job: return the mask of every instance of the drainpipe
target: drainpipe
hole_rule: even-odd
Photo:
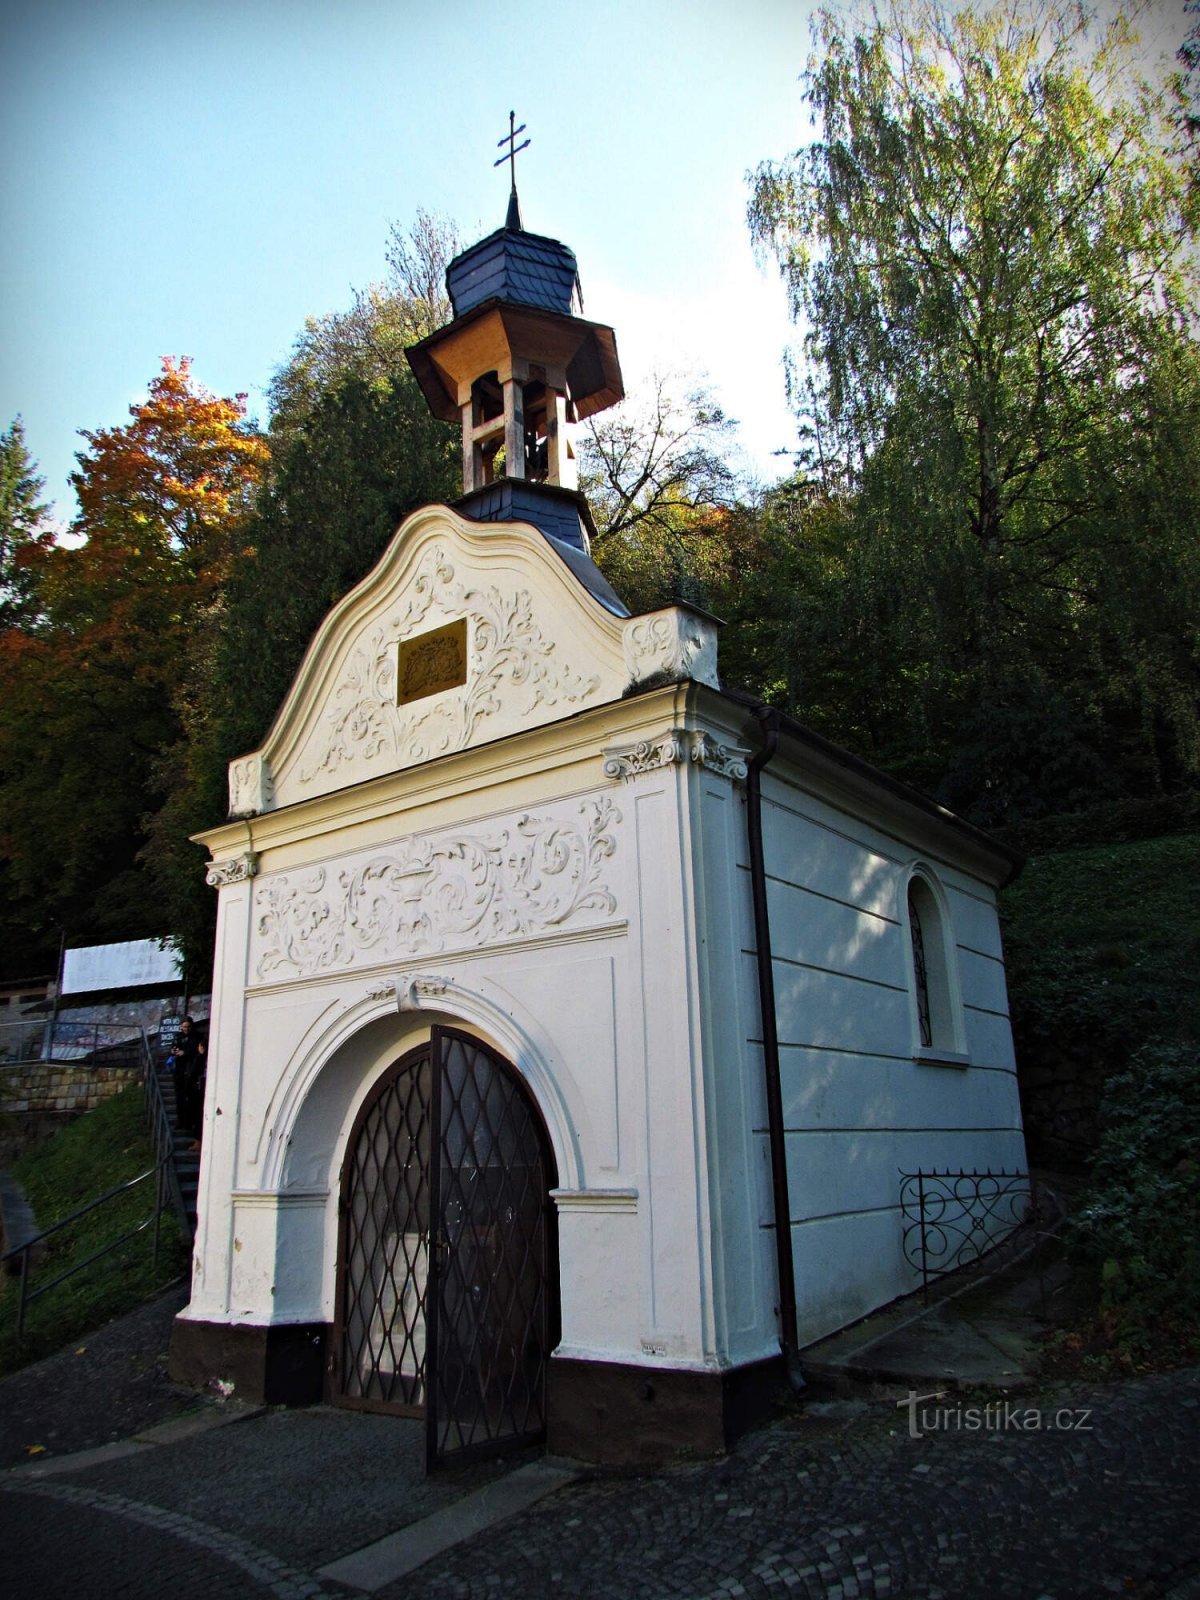
[[[788,1381],[796,1392],[805,1387],[799,1364],[795,1284],[791,1246],[789,1198],[776,1009],[762,830],[761,774],[778,749],[779,737],[778,719],[772,708],[760,704],[753,709],[763,733],[763,745],[748,764],[746,786],[748,839],[759,996],[763,1041],[765,1082],[774,1215],[782,1349]]]

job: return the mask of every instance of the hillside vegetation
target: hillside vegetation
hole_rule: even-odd
[[[153,1259],[153,1226],[27,1306],[21,1349],[16,1340],[18,1281],[4,1279],[0,1291],[0,1373],[42,1357],[139,1304],[179,1276],[187,1259],[174,1213],[163,1212],[157,1266]],[[30,1149],[13,1164],[13,1173],[31,1203],[39,1229],[48,1227],[105,1193],[154,1166],[154,1154],[145,1124],[140,1087],[133,1086]],[[28,1280],[32,1290],[83,1261],[154,1213],[154,1182],[152,1178],[55,1235]]]
[[[1073,1326],[1057,1340],[1057,1357],[1089,1366],[1135,1368],[1176,1364],[1200,1357],[1200,922],[1195,897],[1200,877],[1200,831],[1148,839],[1067,849],[1033,857],[1003,900],[1011,1001],[1032,1160],[1072,1159],[1089,1167],[1086,1186],[1075,1209],[1067,1242],[1086,1296]]]

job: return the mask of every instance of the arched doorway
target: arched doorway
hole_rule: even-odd
[[[404,1055],[379,1080],[355,1120],[342,1170],[336,1318],[331,1368],[331,1398],[347,1406],[425,1418],[427,1467],[541,1438],[546,1428],[546,1363],[558,1337],[557,1261],[554,1212],[549,1193],[556,1183],[553,1157],[536,1107],[513,1067],[480,1040],[456,1030],[434,1027],[430,1042]]]

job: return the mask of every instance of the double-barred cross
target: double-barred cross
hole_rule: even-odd
[[[493,162],[494,167],[499,167],[506,161],[510,163],[511,187],[514,194],[516,192],[515,173],[515,155],[530,145],[531,139],[526,137],[520,145],[515,144],[516,138],[525,131],[525,123],[515,128],[515,113],[510,110],[510,133],[497,142],[498,147],[509,146],[508,152]]]

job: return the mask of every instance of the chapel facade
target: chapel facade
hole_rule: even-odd
[[[408,354],[432,410],[462,427],[464,497],[408,516],[377,565],[325,618],[262,748],[230,765],[230,821],[203,834],[220,903],[192,1297],[173,1334],[172,1372],[186,1381],[228,1380],[249,1399],[333,1402],[424,1419],[430,1465],[539,1438],[560,1454],[598,1461],[648,1461],[723,1448],[813,1341],[915,1287],[898,1215],[900,1170],[1022,1168],[1024,1152],[995,897],[1015,860],[975,828],[719,680],[716,620],[684,604],[632,617],[590,559],[591,517],[576,488],[573,427],[623,394],[613,329],[583,319],[573,253],[509,216],[506,226],[459,256],[447,272],[455,318]]]

